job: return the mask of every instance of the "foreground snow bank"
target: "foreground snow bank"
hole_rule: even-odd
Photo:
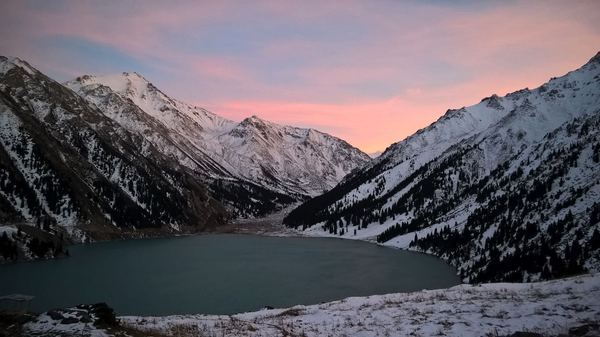
[[[568,332],[569,328],[600,321],[600,273],[538,283],[518,284],[502,283],[475,285],[461,285],[447,289],[351,298],[317,305],[292,307],[287,309],[266,310],[229,316],[195,315],[156,317],[120,317],[124,326],[149,333],[183,336],[272,336],[277,335],[306,336],[462,336],[509,335],[517,331],[526,331],[554,335]]]

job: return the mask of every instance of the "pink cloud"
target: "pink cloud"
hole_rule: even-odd
[[[229,81],[247,81],[251,76],[247,70],[232,60],[226,58],[208,57],[199,57],[192,57],[188,63],[192,64],[191,70],[203,78],[214,79]]]
[[[473,104],[493,93],[502,94],[525,87],[535,87],[548,79],[576,68],[597,52],[600,45],[600,3],[596,1],[561,2],[557,1],[531,2],[519,1],[493,5],[475,11],[452,5],[432,5],[352,1],[304,4],[275,1],[256,2],[251,6],[265,17],[249,17],[235,2],[176,2],[167,8],[161,2],[145,1],[110,6],[91,2],[74,2],[59,11],[35,11],[20,2],[9,1],[3,5],[3,22],[24,22],[8,33],[1,33],[2,49],[32,60],[34,64],[75,76],[86,69],[71,67],[68,57],[45,54],[33,41],[50,36],[72,36],[113,47],[164,72],[165,77],[154,83],[170,95],[211,108],[216,112],[238,120],[253,113],[284,124],[316,126],[348,140],[367,152],[382,149],[432,122],[447,109]],[[366,29],[366,37],[340,37],[339,41],[322,40],[298,35],[270,40],[259,46],[258,54],[265,63],[280,64],[292,59],[299,62],[286,70],[298,80],[285,84],[267,82],[268,72],[277,73],[279,69],[261,70],[243,55],[201,55],[186,48],[173,48],[168,39],[171,35],[203,37],[207,33],[203,28],[215,23],[235,25],[244,17],[252,22],[268,21],[270,17],[300,25],[322,27],[325,32],[332,26],[351,23]],[[386,95],[373,93],[379,86],[385,87]],[[363,87],[372,91],[360,92]],[[202,90],[195,89],[201,82]]]
[[[368,153],[382,149],[382,144],[388,145],[410,134],[418,128],[435,120],[437,113],[434,106],[417,107],[409,102],[398,98],[388,100],[382,101],[370,101],[354,102],[350,104],[324,104],[278,101],[233,101],[217,103],[209,106],[214,112],[235,120],[240,120],[251,115],[257,115],[262,118],[286,125],[293,125],[316,128],[344,139]]]

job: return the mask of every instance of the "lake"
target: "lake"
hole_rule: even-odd
[[[86,303],[107,302],[120,315],[160,315],[193,313],[226,314],[257,310],[266,306],[285,307],[297,304],[313,304],[349,297],[450,287],[460,282],[453,268],[435,257],[417,253],[383,247],[361,241],[319,238],[269,237],[250,235],[216,234],[160,239],[116,241],[70,246],[71,257],[63,259],[0,265],[0,295],[16,293],[36,296],[29,308],[40,311]]]

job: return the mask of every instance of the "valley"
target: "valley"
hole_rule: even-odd
[[[411,336],[580,337],[600,336],[600,61],[598,24],[600,9],[594,1],[557,2],[357,2],[305,4],[301,2],[178,2],[128,1],[123,3],[8,1],[0,3],[0,65],[0,336],[100,337],[337,336],[380,337]]]
[[[237,218],[256,218],[306,199],[331,187],[349,171],[367,162],[368,156],[344,141],[315,130],[282,126],[262,120],[254,116],[237,123],[168,97],[136,72],[101,78],[87,75],[61,85],[18,58],[0,57],[0,87],[2,95],[0,133],[0,185],[0,220],[4,225],[23,224],[34,226],[50,236],[76,243],[123,238],[138,238],[187,234],[213,230]],[[61,251],[43,236],[35,236],[36,240],[44,239],[49,248],[32,254],[30,244],[34,237],[11,238],[7,237],[1,260],[47,258],[60,255]],[[6,232],[12,234],[13,225]]]

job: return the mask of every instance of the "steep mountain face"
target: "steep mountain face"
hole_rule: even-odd
[[[222,205],[211,196],[207,187],[195,172],[162,152],[155,144],[123,127],[69,89],[54,81],[21,60],[0,57],[0,222],[35,224],[48,233],[65,235],[80,241],[88,238],[105,238],[138,231],[183,232],[200,230],[223,223],[228,215]]]
[[[301,205],[284,220],[287,225],[302,228],[313,235],[336,235],[351,238],[371,238],[387,245],[418,250],[438,255],[457,267],[461,277],[470,282],[501,280],[535,280],[600,269],[600,164],[600,53],[581,68],[549,82],[534,90],[525,89],[500,97],[494,95],[473,106],[449,111],[435,123],[387,149],[383,154],[360,170],[348,176],[332,190]]]
[[[224,223],[228,218],[240,216],[260,216],[329,188],[351,170],[366,162],[366,155],[341,140],[313,130],[280,126],[252,117],[237,124],[206,111],[169,98],[136,73],[103,78],[84,76],[63,86],[44,75],[25,62],[16,58],[0,57],[0,224],[18,224],[9,228],[13,233],[0,244],[3,256],[27,255],[45,257],[62,253],[62,244],[67,241],[199,231]],[[39,243],[30,247],[35,238]]]
[[[293,192],[312,196],[325,192],[337,184],[343,177],[354,169],[362,166],[370,159],[367,155],[342,140],[312,129],[306,129],[277,125],[252,116],[244,120],[229,131],[218,136],[219,151],[227,163],[234,167],[247,169],[237,170],[239,174],[260,184]]]
[[[119,75],[98,77],[86,75],[65,84],[125,128],[140,135],[156,145],[164,154],[177,157],[181,164],[202,172],[213,178],[245,181],[282,195],[290,195],[296,199],[317,195],[331,188],[352,170],[363,165],[369,160],[368,156],[342,140],[314,130],[277,125],[252,116],[238,123],[220,117],[206,110],[170,98],[137,73],[124,73]],[[170,139],[168,146],[160,137]],[[140,120],[146,121],[140,127]]]
[[[104,85],[95,85],[79,86],[77,82],[70,82],[69,86],[77,90],[79,94],[87,98],[87,103],[101,111],[107,117],[124,129],[144,140],[164,156],[194,172],[195,177],[208,187],[211,196],[222,203],[233,216],[258,216],[272,211],[283,205],[296,201],[299,197],[285,194],[256,184],[252,182],[235,176],[218,162],[213,155],[206,152],[206,148],[197,140],[204,136],[199,122],[203,122],[205,126],[217,126],[225,121],[218,117],[198,109],[187,115],[161,105],[155,109],[145,108],[153,114],[147,113],[139,107],[147,105],[142,97],[148,97],[149,93],[131,94],[138,102],[137,104],[131,99],[116,92]],[[147,86],[146,90],[162,96],[157,90],[138,75],[125,75],[138,82],[137,86]],[[134,92],[136,86],[127,84],[123,92]],[[118,76],[111,84],[116,87],[117,80],[127,80]],[[80,81],[87,81],[84,76]]]

